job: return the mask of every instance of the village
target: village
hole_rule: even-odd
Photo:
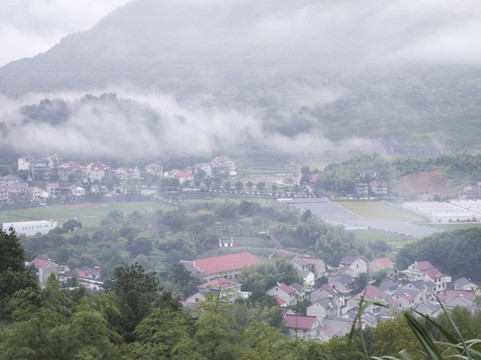
[[[195,189],[194,176],[202,178],[213,178],[221,180],[229,179],[236,175],[236,165],[228,156],[218,156],[208,163],[196,163],[192,168],[164,170],[162,165],[155,163],[147,164],[142,171],[136,166],[123,166],[114,168],[99,161],[94,161],[86,165],[82,165],[75,161],[63,162],[62,158],[55,154],[37,159],[31,156],[23,156],[18,158],[18,170],[16,174],[11,174],[0,177],[0,206],[4,208],[9,207],[22,207],[62,200],[89,199],[101,195],[112,197],[120,195],[144,195],[149,196],[157,194],[158,186],[144,186],[145,179],[153,177],[158,180],[162,179],[167,180],[167,191],[176,192],[182,187]],[[202,188],[206,188],[206,184],[202,183]],[[209,185],[213,182],[207,181]],[[198,183],[196,190],[200,187]]]
[[[349,333],[360,308],[360,303],[372,302],[362,313],[362,325],[374,327],[380,322],[390,318],[398,312],[412,310],[434,317],[443,312],[443,308],[452,309],[456,306],[466,307],[473,313],[479,309],[479,292],[478,285],[465,278],[452,281],[450,276],[443,274],[427,261],[418,261],[410,265],[407,270],[399,272],[390,258],[379,258],[369,262],[357,256],[348,256],[341,260],[338,268],[328,268],[322,259],[299,255],[288,259],[303,280],[303,284],[295,283],[290,284],[278,283],[267,291],[267,295],[274,297],[282,309],[285,322],[291,336],[299,336],[324,341],[336,336],[343,336]],[[211,258],[180,262],[195,276],[206,282],[198,286],[198,292],[185,300],[182,305],[191,310],[205,299],[205,294],[227,292],[231,299],[238,297],[249,297],[248,293],[242,292],[242,284],[235,282],[244,267],[254,266],[259,263],[258,259],[248,252]],[[290,307],[307,298],[310,304],[306,309],[306,315],[298,314]],[[359,279],[366,278],[365,288],[359,289]]]
[[[287,284],[280,282],[266,291],[266,295],[275,298],[282,312],[289,335],[326,341],[335,336],[343,336],[349,333],[362,304],[369,304],[362,311],[362,326],[376,327],[378,323],[391,318],[399,312],[410,310],[433,317],[444,312],[443,308],[450,310],[457,306],[466,307],[472,314],[479,309],[479,297],[480,293],[478,285],[463,277],[453,281],[449,275],[443,274],[428,261],[418,261],[410,265],[407,270],[399,271],[389,258],[378,258],[369,262],[358,256],[347,256],[341,260],[337,268],[328,267],[323,260],[303,255],[296,255],[288,259],[303,280],[303,284],[297,283]],[[260,260],[247,251],[216,257],[194,260],[181,260],[181,264],[195,277],[199,278],[203,283],[196,287],[198,292],[181,301],[187,312],[192,310],[206,299],[206,293],[221,296],[233,303],[237,298],[248,298],[251,294],[242,290],[242,284],[235,281],[244,269],[260,264]],[[37,258],[26,264],[34,269],[40,283],[45,284],[52,273],[67,287],[85,286],[90,291],[102,290],[103,283],[100,279],[101,271],[100,267],[71,269],[64,265],[60,265],[49,259]],[[304,315],[299,314],[290,307],[308,299]],[[234,239],[219,239],[219,247],[233,247]]]

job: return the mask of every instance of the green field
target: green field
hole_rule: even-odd
[[[408,221],[418,223],[425,223],[426,220],[410,212],[387,204],[387,203],[375,201],[340,201],[336,204],[368,220],[377,220],[382,219]]]
[[[434,228],[438,228],[446,231],[463,230],[473,228],[481,228],[481,224],[477,223],[467,223],[459,224],[456,223],[452,224],[428,224],[426,225]]]
[[[373,241],[379,240],[383,241],[397,249],[401,248],[407,244],[412,242],[416,240],[409,239],[405,237],[385,233],[371,230],[365,230],[363,231],[354,231],[356,239],[358,242],[367,244],[370,241],[375,242]]]
[[[171,210],[175,207],[154,202],[104,202],[102,203],[90,203],[43,207],[5,211],[0,212],[0,223],[11,222],[39,220],[47,220],[64,221],[68,219],[76,217],[87,227],[99,225],[101,220],[110,212],[114,210],[122,211],[126,215],[136,211],[147,213],[159,210]]]
[[[239,177],[246,177],[269,176],[280,174],[292,174],[293,176],[297,175],[298,171],[298,165],[294,162],[290,162],[284,159],[272,159],[266,158],[259,157],[255,158],[245,158],[237,160],[238,174]]]

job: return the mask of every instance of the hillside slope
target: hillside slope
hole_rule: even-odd
[[[477,124],[481,118],[481,68],[478,61],[460,61],[452,56],[426,56],[415,45],[444,31],[445,24],[453,26],[449,13],[421,13],[414,18],[402,1],[386,2],[374,0],[355,5],[348,1],[325,1],[304,0],[294,3],[286,0],[257,2],[252,0],[223,2],[182,0],[172,1],[136,0],[129,3],[110,14],[89,31],[70,35],[46,53],[14,62],[0,68],[0,94],[16,97],[29,92],[88,91],[106,87],[143,89],[171,94],[181,101],[194,101],[204,106],[239,109],[252,108],[262,120],[265,130],[292,137],[303,133],[315,133],[336,141],[354,136],[374,138],[389,152],[399,146],[430,146],[438,152],[469,151],[479,148],[477,140],[481,131]]]

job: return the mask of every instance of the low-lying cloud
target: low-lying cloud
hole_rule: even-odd
[[[314,128],[308,132],[300,132],[290,136],[268,128],[259,111],[254,109],[235,110],[216,107],[207,107],[193,103],[180,103],[170,96],[164,94],[117,91],[118,97],[108,100],[100,95],[105,92],[92,93],[89,100],[82,94],[37,94],[26,97],[27,104],[39,104],[40,99],[67,99],[68,118],[53,124],[50,120],[31,119],[18,107],[12,111],[13,101],[4,98],[0,105],[9,110],[0,116],[0,121],[6,124],[8,129],[3,136],[2,143],[18,153],[44,153],[79,154],[91,156],[106,156],[136,158],[170,155],[195,156],[206,156],[222,151],[234,154],[264,152],[279,154],[327,154],[331,157],[338,157],[342,154],[351,154],[379,149],[373,140],[353,138],[344,140],[340,143],[334,143],[325,138]]]

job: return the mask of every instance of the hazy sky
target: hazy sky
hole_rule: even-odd
[[[60,39],[72,33],[87,30],[102,18],[116,8],[126,3],[129,0],[0,0],[0,67],[11,61],[26,57],[30,57],[47,50],[60,41]]]

